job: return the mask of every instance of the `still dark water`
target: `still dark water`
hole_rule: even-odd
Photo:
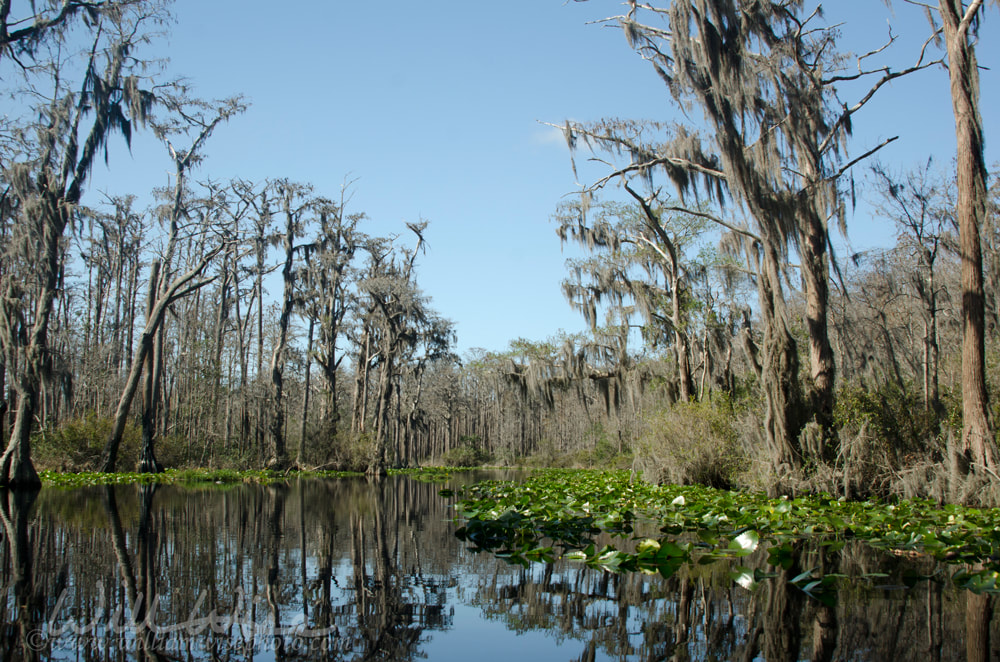
[[[602,573],[571,562],[522,568],[470,550],[455,537],[449,501],[437,495],[442,486],[399,477],[372,484],[363,480],[301,481],[279,486],[243,485],[197,489],[127,486],[65,490],[45,489],[32,499],[0,492],[3,520],[2,577],[5,599],[0,605],[0,654],[3,660],[463,660],[515,662],[570,660],[966,660],[968,645],[990,657],[1000,639],[1000,628],[989,618],[992,599],[958,590],[947,579],[955,569],[850,546],[836,552],[797,547],[794,566],[749,591],[733,583],[732,567],[722,563],[682,568],[668,580],[656,575]],[[835,604],[824,606],[787,580],[813,568],[850,577],[837,583]],[[740,565],[774,573],[761,552],[740,561]],[[486,476],[462,475],[458,483]]]

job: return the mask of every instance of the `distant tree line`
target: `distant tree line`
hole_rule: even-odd
[[[0,478],[3,485],[37,485],[31,447],[68,423],[88,417],[107,423],[85,431],[87,445],[100,448],[73,453],[83,464],[114,472],[130,429],[139,437],[138,455],[125,461],[143,471],[161,471],[157,440],[184,439],[184,463],[227,461],[281,468],[338,447],[333,441],[350,435],[360,456],[349,460],[378,475],[388,464],[415,459],[416,449],[404,442],[421,423],[421,380],[437,361],[451,362],[452,324],[438,316],[416,284],[416,261],[424,245],[425,222],[409,225],[410,245],[402,236],[376,237],[364,232],[365,214],[348,212],[346,186],[337,199],[321,196],[311,185],[280,179],[220,182],[195,178],[211,134],[246,107],[240,98],[211,103],[189,97],[179,82],[157,80],[155,64],[139,58],[143,45],[168,18],[166,3],[142,0],[77,3],[33,3],[28,14],[14,17],[5,3],[1,30],[9,90],[32,100],[4,120],[0,208],[2,307],[0,311],[0,390],[0,429],[9,440]],[[108,157],[108,142],[120,134],[128,144],[139,129],[150,130],[163,144],[174,170],[171,186],[155,192],[155,203],[144,208],[130,195],[82,203],[95,159]],[[310,441],[325,439],[314,453]]]

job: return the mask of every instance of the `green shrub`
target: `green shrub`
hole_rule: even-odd
[[[67,421],[57,427],[37,431],[32,438],[32,459],[38,470],[48,469],[72,472],[97,470],[103,449],[112,428],[112,420],[92,412],[81,417]],[[126,427],[118,454],[120,466],[132,469],[140,447],[140,431],[137,426],[130,423]]]
[[[442,455],[440,461],[443,466],[454,467],[474,467],[481,466],[489,462],[491,459],[488,453],[472,445],[472,443],[466,443],[462,445],[451,449]]]
[[[339,471],[365,472],[373,456],[374,448],[374,439],[367,433],[360,433],[349,431],[338,431],[335,438],[325,442],[325,457],[321,465],[325,469],[333,469]],[[309,447],[313,449],[320,448],[319,441],[314,439],[309,441]],[[313,453],[321,451],[315,449]]]
[[[948,418],[944,419],[937,413],[924,407],[922,395],[917,389],[902,387],[893,382],[870,388],[851,384],[840,389],[837,395],[834,416],[835,426],[843,434],[853,434],[865,429],[902,464],[908,456],[934,454],[939,448],[938,436],[942,423],[948,425]]]
[[[644,479],[657,484],[698,484],[721,488],[731,488],[747,463],[735,431],[732,407],[726,397],[719,395],[702,402],[678,402],[647,417],[636,444],[634,466],[643,473]]]
[[[616,433],[608,433],[603,424],[598,422],[592,425],[583,438],[583,448],[564,456],[564,460],[560,466],[568,466],[577,468],[598,469],[630,469],[634,458],[628,445],[620,441]]]

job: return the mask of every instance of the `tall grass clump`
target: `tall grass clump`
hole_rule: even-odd
[[[736,485],[740,475],[746,468],[747,460],[734,426],[734,413],[729,398],[714,394],[710,399],[698,402],[679,402],[645,417],[635,448],[633,465],[647,481],[658,484],[675,484],[680,485],[699,484],[728,490]]]

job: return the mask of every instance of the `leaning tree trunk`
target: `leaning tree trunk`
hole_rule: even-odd
[[[139,338],[139,344],[131,364],[131,368],[117,406],[112,425],[101,457],[101,471],[108,473],[114,472],[116,467],[118,451],[122,440],[132,402],[139,386],[147,359],[154,352],[154,342],[168,306],[178,299],[212,281],[212,278],[189,284],[204,268],[215,253],[209,253],[201,258],[198,264],[189,271],[173,280],[170,285],[149,310],[145,326]],[[150,286],[150,296],[156,291],[155,284],[158,279],[159,262],[155,261],[151,267]]]
[[[137,470],[140,473],[161,473],[164,467],[156,460],[154,448],[156,435],[156,427],[159,399],[159,373],[162,368],[162,355],[163,331],[161,323],[153,335],[150,349],[145,353],[142,398],[141,430],[142,444]],[[156,297],[160,284],[159,261],[155,261],[151,268],[149,291],[146,314],[148,319],[152,318]]]
[[[142,439],[142,446],[137,469],[138,473],[162,473],[164,469],[155,456],[156,425],[159,399],[158,386],[162,364],[162,336],[163,330],[161,324],[153,340],[153,350],[146,353],[143,383],[143,409],[141,417]]]

